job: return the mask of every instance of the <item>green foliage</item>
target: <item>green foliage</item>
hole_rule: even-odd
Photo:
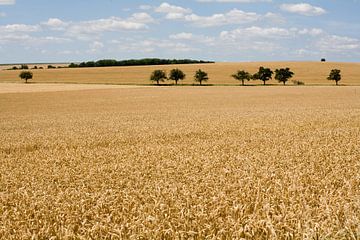
[[[270,80],[271,79],[272,79],[273,70],[272,72],[270,68],[268,68],[260,67],[258,72],[254,74],[252,78],[255,80],[259,80],[263,81],[264,85],[266,85],[266,81]]]
[[[22,71],[19,75],[20,78],[25,80],[26,84],[28,80],[33,78],[33,73],[29,71]]]
[[[52,65],[48,65],[47,68],[50,69],[55,69],[56,67]]]
[[[179,80],[184,80],[186,76],[183,71],[179,70],[181,69],[175,68],[177,69],[173,69],[170,71],[169,80],[171,80],[175,81],[176,86]]]
[[[159,86],[160,82],[164,82],[167,79],[166,72],[162,70],[154,70],[151,75],[150,78],[151,81],[156,82],[157,82],[157,86],[158,84]]]
[[[290,71],[290,68],[283,68],[279,69],[276,69],[275,72],[275,79],[279,81],[280,82],[281,82],[285,85],[288,80],[293,77],[294,73],[295,72]]]
[[[23,63],[20,67],[20,69],[25,69],[23,70],[29,69],[28,65],[24,64]]]
[[[327,79],[333,81],[337,82],[336,83],[337,86],[338,84],[338,83],[341,79],[341,70],[337,69],[332,69]]]
[[[246,80],[248,81],[252,78],[251,74],[243,70],[239,71],[236,72],[238,73],[231,75],[233,78],[242,82],[242,85],[244,85],[244,81]]]
[[[209,61],[185,59],[166,59],[150,58],[146,58],[144,59],[134,59],[118,61],[113,59],[107,59],[99,60],[95,62],[93,61],[85,62],[79,63],[81,64],[72,63],[68,66],[69,68],[86,67],[100,67],[121,66],[133,66],[154,65],[160,65],[181,64],[185,64],[206,63],[214,63],[210,61]]]
[[[200,69],[196,71],[194,78],[195,81],[200,83],[201,86],[202,84],[202,82],[207,82],[209,80],[208,75],[208,74]]]

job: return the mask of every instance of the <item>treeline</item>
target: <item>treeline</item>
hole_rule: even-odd
[[[137,59],[123,60],[119,61],[112,59],[106,59],[95,61],[82,62],[78,64],[76,63],[72,63],[67,67],[71,68],[92,67],[103,67],[124,66],[133,66],[154,65],[162,65],[183,64],[189,64],[210,63],[215,63],[212,61],[195,60],[187,59],[166,59],[150,58],[147,58],[143,59]]]
[[[284,85],[293,77],[295,73],[290,70],[290,68],[283,68],[277,69],[273,72],[270,68],[266,68],[261,66],[256,73],[252,74],[244,70],[239,70],[235,73],[230,76],[233,78],[241,82],[244,87],[246,81],[255,80],[259,80],[263,82],[263,85],[266,85],[266,82],[273,79],[273,74],[275,73],[274,77],[276,80]],[[165,80],[175,81],[176,86],[179,81],[183,81],[186,77],[185,73],[179,69],[172,69],[168,75],[164,70],[158,70],[153,71],[150,76],[150,81],[155,82],[160,86],[160,82],[165,82]],[[208,73],[205,72],[200,69],[194,74],[194,81],[199,82],[201,86],[203,82],[207,82],[209,79]],[[341,74],[341,70],[337,69],[332,69],[326,80],[335,81],[337,86],[342,77]],[[304,85],[304,82],[293,80],[294,85]]]

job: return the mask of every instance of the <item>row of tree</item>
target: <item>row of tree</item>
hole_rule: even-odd
[[[260,67],[258,72],[252,75],[248,72],[241,70],[232,75],[233,78],[242,82],[242,85],[245,85],[245,81],[256,80],[262,80],[265,86],[266,82],[271,79],[274,72],[268,68]],[[182,70],[177,68],[171,70],[168,77],[164,70],[154,70],[150,76],[150,80],[157,83],[158,85],[166,80],[174,81],[177,86],[178,82],[185,79],[186,75]],[[288,68],[275,69],[275,79],[281,82],[285,85],[287,81],[293,77],[294,73]],[[195,82],[199,82],[201,86],[203,82],[207,82],[209,79],[208,74],[200,69],[195,72],[194,78]],[[335,81],[337,86],[341,78],[341,71],[337,69],[332,69],[327,79],[330,80]],[[33,78],[33,73],[29,71],[22,71],[19,76],[22,79],[27,83],[28,80]]]
[[[168,77],[164,70],[154,70],[150,76],[150,80],[157,83],[157,85],[160,85],[160,82],[164,82],[166,80],[170,80],[175,81],[176,86],[177,85],[179,81],[184,80],[186,76],[184,72],[177,68],[171,70]],[[194,76],[194,80],[202,85],[202,83],[208,81],[208,74],[200,69],[198,70],[197,70]]]
[[[211,61],[196,60],[188,59],[166,59],[150,58],[146,58],[144,59],[134,59],[118,61],[113,59],[105,59],[97,61],[93,61],[83,62],[78,64],[74,63],[72,63],[68,66],[69,68],[96,67],[101,67],[122,66],[133,66],[154,65],[159,65],[180,64],[189,64],[210,63],[215,63]]]
[[[265,86],[266,82],[272,79],[274,72],[269,68],[260,67],[258,71],[254,74],[250,74],[249,72],[242,70],[237,71],[234,75],[230,75],[235,79],[242,82],[242,85],[245,85],[245,81],[256,80],[261,80]],[[150,80],[157,83],[158,85],[166,80],[170,80],[175,81],[176,86],[179,81],[184,80],[186,76],[184,72],[177,68],[171,70],[168,77],[164,70],[154,70],[150,76]],[[291,71],[290,68],[281,68],[275,70],[275,79],[279,82],[285,84],[294,76],[294,72]],[[194,78],[195,82],[199,82],[201,86],[203,81],[204,82],[209,80],[208,74],[200,69],[195,73]],[[335,81],[337,86],[341,78],[341,71],[337,69],[332,69],[327,79],[330,80]]]

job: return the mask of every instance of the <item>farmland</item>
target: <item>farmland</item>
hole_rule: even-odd
[[[223,85],[235,85],[239,83],[230,76],[235,72],[243,69],[251,73],[255,73],[260,66],[268,67],[272,69],[288,67],[295,72],[294,80],[303,81],[307,85],[328,85],[333,83],[326,80],[331,69],[337,68],[341,70],[343,78],[340,84],[351,85],[360,85],[360,63],[301,62],[246,62],[244,63],[226,63],[204,64],[154,66],[124,67],[92,68],[82,68],[70,69],[66,68],[56,69],[45,69],[31,70],[34,74],[34,79],[30,82],[45,83],[64,83],[121,84],[142,85],[151,84],[149,78],[152,71],[156,69],[163,69],[168,72],[173,68],[180,68],[187,74],[187,78],[181,83],[186,84],[194,84],[193,78],[195,71],[200,68],[209,73],[210,80],[208,84]],[[0,82],[20,82],[19,75],[20,71],[5,71],[0,71]],[[261,84],[261,81],[251,81],[250,84]],[[279,84],[274,79],[267,84]],[[9,66],[3,66],[2,68],[9,68]]]
[[[54,91],[54,85],[44,85],[39,89],[36,84],[29,84],[24,88],[10,84],[0,95],[0,239],[217,239],[359,239],[360,235],[360,86],[336,87],[327,86],[293,87],[234,87],[230,86],[202,87],[120,87],[98,86],[92,89],[69,85]],[[36,82],[67,82],[96,83],[100,81],[111,83],[146,83],[152,67],[131,68],[122,76],[123,68],[89,69],[63,69],[36,71]],[[231,72],[239,67],[225,64],[211,69],[203,66],[213,77],[212,83],[226,84],[231,82],[224,72]],[[360,74],[356,68],[335,65],[344,70],[344,84],[355,84]],[[319,77],[329,70],[319,69],[315,79],[310,81],[310,76],[300,75],[294,78],[315,84],[330,84]],[[12,81],[17,71],[1,71],[1,81]],[[179,66],[186,71],[191,71],[199,66]],[[296,72],[300,70],[287,63]],[[100,71],[98,75],[90,71]],[[137,73],[141,77],[133,78]]]

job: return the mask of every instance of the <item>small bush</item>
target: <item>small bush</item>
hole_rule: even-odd
[[[297,80],[292,80],[292,83],[295,85],[305,85],[305,83],[301,81]]]

